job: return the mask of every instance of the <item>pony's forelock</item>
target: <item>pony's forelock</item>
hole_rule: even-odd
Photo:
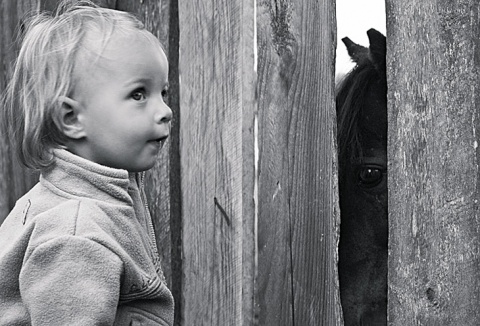
[[[352,71],[348,73],[336,89],[337,130],[338,154],[341,162],[354,161],[360,160],[363,156],[360,132],[358,124],[359,119],[368,91],[368,85],[379,78],[379,75],[372,63],[368,61],[364,61],[361,65],[357,65]]]

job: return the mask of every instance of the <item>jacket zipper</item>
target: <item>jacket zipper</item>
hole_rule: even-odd
[[[147,200],[144,189],[144,184],[145,172],[140,173],[140,185],[141,189],[140,190],[141,198],[143,202],[145,210],[146,217],[148,225],[150,240],[150,245],[152,248],[154,256],[153,259],[157,274],[159,274],[162,282],[165,282],[165,277],[162,269],[160,263],[160,256],[158,250],[156,239],[155,232],[151,216],[149,210],[149,208]]]

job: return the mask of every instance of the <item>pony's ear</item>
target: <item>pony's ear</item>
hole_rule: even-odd
[[[342,40],[346,47],[349,55],[354,62],[358,64],[360,62],[367,57],[368,57],[368,49],[362,46],[351,41],[348,37],[343,37]]]
[[[371,61],[375,66],[377,70],[382,71],[386,71],[386,38],[383,34],[372,28],[367,31],[368,36],[370,45],[369,50],[369,56]]]

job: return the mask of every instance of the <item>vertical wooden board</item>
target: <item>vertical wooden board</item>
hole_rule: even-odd
[[[179,31],[178,0],[170,0],[169,17],[168,45],[169,75],[169,90],[168,103],[173,112],[171,134],[169,144],[169,183],[170,205],[170,224],[171,246],[171,257],[170,266],[172,274],[171,279],[171,290],[175,300],[174,325],[181,325],[181,300],[183,288],[182,285],[182,234],[181,181],[180,146],[180,100],[179,65]]]
[[[158,160],[154,167],[150,170],[146,172],[145,189],[150,210],[154,224],[157,241],[157,246],[162,259],[162,266],[168,285],[172,287],[171,252],[170,209],[170,174],[169,172],[170,162],[169,158],[171,137],[166,143],[159,155]],[[149,0],[134,2],[126,0],[117,0],[115,4],[115,9],[132,13],[145,24],[145,28],[157,37],[163,45],[168,58],[179,53],[169,53],[169,42],[170,0],[165,0],[159,1]],[[175,93],[171,93],[174,97],[179,95]]]
[[[255,325],[257,321],[255,306],[255,286],[257,247],[256,236],[256,211],[257,189],[255,184],[256,176],[256,143],[255,139],[256,135],[255,129],[257,101],[256,94],[256,87],[257,77],[255,71],[256,51],[255,1],[251,0],[244,0],[242,10],[239,14],[241,41],[241,63],[240,67],[242,82],[242,159],[243,163],[242,180],[243,185],[242,202],[242,277],[242,321],[237,325]]]
[[[243,168],[253,165],[253,143],[245,143],[253,141],[253,85],[255,78],[253,62],[253,13],[253,1],[235,0],[217,0],[208,2],[197,0],[179,2],[180,50],[179,68],[180,72],[180,150],[182,179],[183,247],[183,278],[182,325],[247,325],[253,317],[253,299],[251,295],[253,283],[253,218],[252,209],[253,174]],[[244,157],[244,148],[250,148]]]
[[[166,50],[168,56],[169,38],[169,29],[170,7],[171,0],[147,0],[139,1],[119,0],[115,0],[115,9],[125,11],[132,13],[144,23],[147,30],[154,34],[159,39]]]
[[[480,325],[478,303],[480,298],[479,223],[478,209],[479,191],[479,150],[478,146],[479,122],[478,116],[479,104],[479,11],[478,2],[473,0],[448,1],[444,0],[406,1],[387,0],[387,40],[389,127],[389,249],[389,325]]]
[[[259,147],[260,153],[259,176],[258,251],[258,304],[260,325],[340,325],[342,321],[337,277],[338,209],[336,154],[334,143],[335,114],[334,93],[335,7],[334,1],[265,1],[259,1],[257,6],[258,46]]]
[[[13,207],[17,199],[30,189],[38,180],[38,173],[26,169],[19,163],[14,154],[14,150],[6,137],[4,126],[0,122],[0,225]],[[20,23],[27,13],[38,10],[39,6],[39,0],[25,0],[21,1],[5,0],[0,3],[0,91],[2,96],[13,73],[14,64],[17,54],[19,44],[15,42]]]

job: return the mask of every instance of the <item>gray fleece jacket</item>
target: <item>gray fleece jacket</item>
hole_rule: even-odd
[[[64,150],[54,150],[55,164],[53,168],[43,173],[38,184],[17,202],[15,207],[0,227],[0,325],[173,325],[173,298],[165,283],[155,242],[150,216],[144,203],[141,175],[99,165],[74,155]]]

